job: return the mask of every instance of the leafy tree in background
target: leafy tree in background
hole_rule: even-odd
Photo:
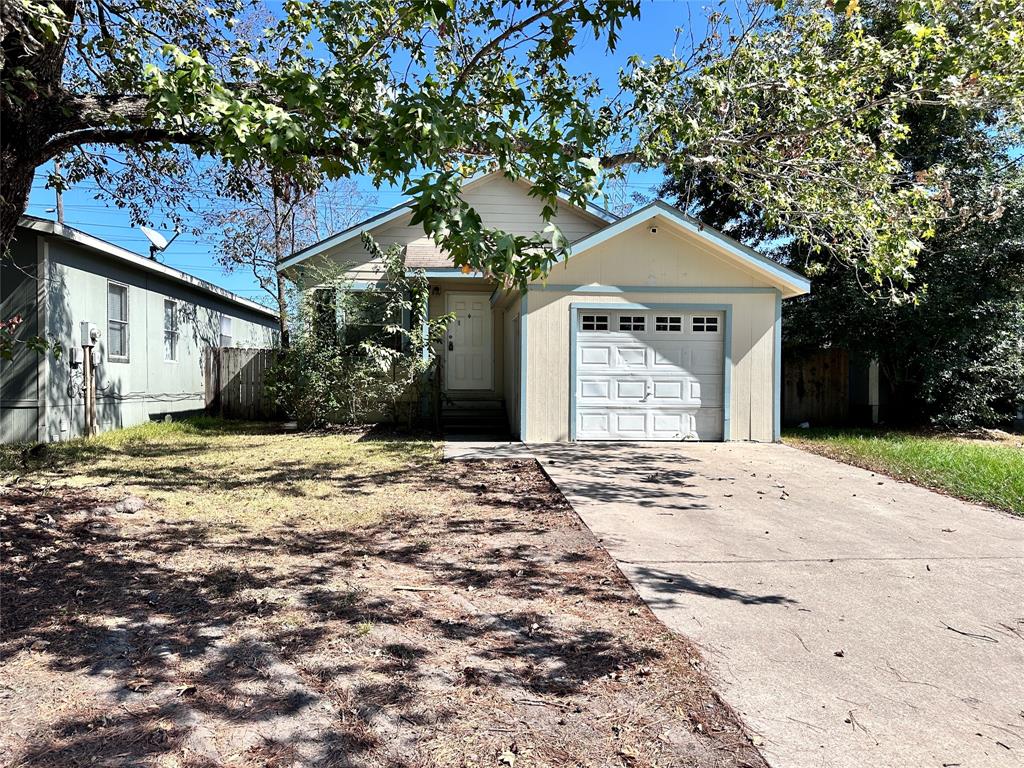
[[[516,236],[489,228],[460,196],[460,182],[482,167],[497,167],[514,177],[529,177],[549,219],[561,188],[578,204],[593,196],[609,168],[666,166],[675,175],[698,171],[805,244],[814,270],[824,270],[824,255],[857,270],[872,288],[900,299],[912,285],[914,262],[942,209],[942,169],[930,168],[901,184],[897,148],[906,140],[908,111],[922,104],[951,108],[998,108],[1000,121],[1019,123],[1024,110],[1024,0],[893,0],[885,5],[900,23],[893,34],[878,35],[855,0],[750,1],[728,15],[716,9],[690,24],[688,44],[675,56],[630,61],[614,92],[591,74],[570,71],[581,34],[615,47],[623,20],[639,15],[639,0],[289,0],[262,37],[236,31],[247,4],[240,0],[142,0],[3,0],[0,105],[5,119],[0,144],[0,250],[6,252],[38,166],[67,155],[64,185],[91,175],[139,220],[149,216],[149,203],[174,202],[160,187],[198,156],[237,166],[253,161],[288,174],[307,161],[326,179],[368,176],[373,182],[397,184],[413,196],[414,220],[460,263],[518,285],[542,275],[570,249],[553,221],[535,236]]]
[[[1021,133],[997,111],[921,104],[905,114],[906,135],[895,151],[901,170],[889,182],[898,186],[942,168],[941,213],[934,221],[935,234],[917,254],[913,270],[917,285],[914,302],[889,302],[872,295],[861,273],[847,269],[842,258],[824,249],[815,255],[784,226],[714,176],[692,168],[669,179],[662,191],[685,210],[735,238],[772,254],[778,261],[799,268],[810,259],[818,262],[812,295],[788,301],[784,309],[784,343],[794,355],[832,345],[879,360],[892,391],[892,416],[908,423],[929,422],[956,429],[1006,422],[1024,400],[1024,178]],[[880,36],[898,34],[899,26],[890,14],[876,9],[871,24]]]
[[[274,303],[278,312],[282,346],[288,346],[289,331],[288,300],[285,279],[276,269],[278,263],[291,254],[365,218],[366,206],[374,200],[372,196],[359,190],[354,180],[347,180],[329,187],[321,186],[319,177],[312,168],[300,167],[288,172],[249,162],[230,169],[208,174],[214,192],[213,205],[203,216],[204,222],[217,233],[218,241],[216,256],[218,263],[228,271],[245,270],[251,273]]]

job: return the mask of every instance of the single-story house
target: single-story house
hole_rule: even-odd
[[[809,292],[811,283],[804,277],[692,219],[667,203],[655,202],[620,218],[595,206],[577,207],[562,199],[555,221],[572,244],[570,257],[524,291],[502,289],[488,276],[461,271],[418,226],[411,225],[409,204],[400,205],[290,256],[278,268],[292,277],[306,265],[338,264],[356,289],[380,280],[382,274],[361,245],[361,234],[368,231],[382,246],[403,245],[408,270],[423,270],[431,285],[430,314],[456,314],[439,357],[444,396],[455,402],[501,401],[513,433],[530,443],[583,440],[778,440],[781,396],[780,350],[782,300]],[[539,203],[528,195],[529,184],[495,172],[465,183],[463,196],[489,226],[529,235],[542,229]]]
[[[95,349],[98,429],[103,430],[128,426],[168,415],[202,411],[204,407],[203,351],[216,346],[273,347],[278,339],[277,313],[208,282],[65,225],[32,217],[22,218],[10,254],[0,269],[0,317],[22,316],[19,338],[43,337],[62,346],[62,354],[38,353],[17,343],[13,359],[0,362],[0,438],[5,442],[62,440],[84,434],[84,406],[82,376],[81,323],[92,323],[100,333]]]

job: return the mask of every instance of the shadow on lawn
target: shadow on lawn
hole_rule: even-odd
[[[42,648],[50,671],[103,678],[124,710],[71,715],[40,732],[20,761],[33,765],[63,765],[113,757],[125,765],[184,750],[211,761],[239,746],[259,765],[302,758],[323,765],[355,765],[395,728],[425,727],[450,720],[459,714],[433,694],[466,684],[568,696],[611,671],[655,659],[657,652],[597,627],[565,636],[532,601],[557,595],[602,603],[629,604],[635,599],[611,579],[588,573],[593,551],[550,551],[551,511],[565,512],[557,495],[535,490],[516,497],[512,489],[479,488],[479,474],[453,470],[449,490],[481,502],[456,517],[412,514],[355,531],[275,529],[255,536],[238,527],[225,539],[225,527],[92,513],[106,502],[88,492],[11,490],[3,499],[11,562],[2,621],[4,658]],[[518,606],[497,617],[391,590],[385,574],[399,566],[449,590],[487,589]],[[353,635],[359,625],[375,627],[387,640],[369,657],[347,654],[331,643]],[[250,726],[263,735],[256,743],[233,744],[229,737],[202,735],[225,724]],[[440,657],[465,643],[476,662],[457,674]],[[195,483],[184,463],[178,482],[164,474],[133,479],[136,484]],[[413,471],[412,478],[431,494],[441,481]],[[352,586],[367,567],[377,575],[370,587]],[[288,621],[297,609],[306,619]]]
[[[0,617],[0,652],[5,659],[34,653],[53,675],[88,676],[110,699],[108,707],[75,711],[54,722],[22,723],[35,732],[15,764],[51,766],[92,763],[131,765],[186,753],[191,766],[219,765],[227,755],[242,756],[249,765],[420,765],[417,738],[466,714],[450,701],[453,689],[484,690],[484,698],[526,696],[566,697],[586,691],[592,682],[663,659],[661,650],[619,626],[624,611],[641,605],[597,546],[568,520],[569,507],[529,461],[418,466],[387,472],[342,472],[328,462],[284,461],[232,486],[276,484],[286,492],[297,477],[329,476],[339,495],[385,493],[390,482],[415,487],[423,505],[361,529],[280,526],[254,534],[247,526],[161,520],[149,510],[133,516],[96,511],[110,502],[91,491],[12,488],[0,498],[7,540],[5,609]],[[193,446],[141,446],[131,454],[164,462],[132,472],[104,469],[104,478],[152,490],[222,488],[231,481],[190,464]],[[557,606],[571,603],[589,617],[585,623],[564,617]],[[409,446],[385,438],[378,449],[406,456]],[[438,593],[395,590],[409,578]],[[744,597],[703,584],[704,593],[727,600]],[[444,498],[450,505],[435,512],[431,501]],[[557,708],[530,717],[559,717]]]

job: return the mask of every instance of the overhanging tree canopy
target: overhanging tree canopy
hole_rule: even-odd
[[[0,247],[7,249],[37,167],[55,157],[72,152],[70,177],[97,173],[114,181],[114,194],[146,196],[147,182],[176,170],[184,152],[235,164],[254,159],[285,171],[310,158],[325,179],[367,174],[377,182],[399,184],[414,197],[414,219],[461,263],[517,284],[542,275],[568,248],[553,223],[544,235],[521,237],[487,228],[459,196],[460,181],[485,165],[530,178],[550,217],[559,188],[580,204],[595,193],[605,171],[629,165],[699,168],[816,249],[841,259],[896,296],[910,284],[916,254],[944,200],[941,167],[903,181],[894,147],[907,136],[903,118],[909,105],[994,106],[1003,124],[1019,126],[1024,110],[1024,9],[1020,0],[893,0],[890,4],[902,24],[898,34],[878,37],[862,20],[857,1],[788,3],[752,1],[731,16],[712,12],[691,47],[675,57],[631,62],[613,94],[591,75],[571,72],[572,54],[580,34],[597,36],[613,48],[623,20],[639,14],[638,0],[289,0],[264,36],[237,32],[247,16],[242,0],[52,0],[3,0],[3,134],[0,138]],[[104,163],[103,147],[117,148],[116,167]],[[271,39],[279,57],[263,57]]]

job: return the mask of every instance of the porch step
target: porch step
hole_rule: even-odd
[[[503,400],[460,400],[444,401],[441,411],[442,430],[447,434],[469,434],[480,435],[485,434],[497,437],[506,436],[509,431],[508,422]]]

